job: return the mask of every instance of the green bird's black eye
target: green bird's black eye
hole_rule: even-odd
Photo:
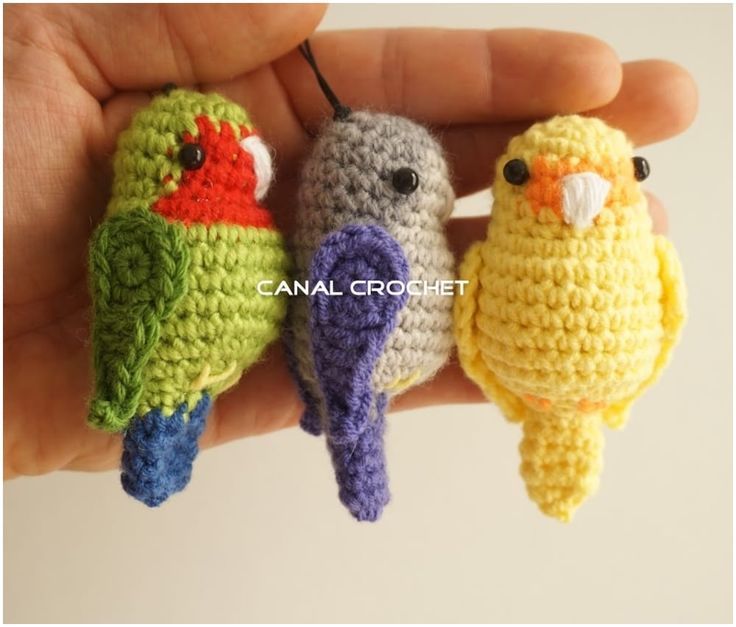
[[[202,167],[205,161],[206,155],[204,149],[199,144],[193,143],[185,143],[179,151],[179,161],[186,170],[196,170]]]
[[[503,175],[506,181],[514,185],[523,185],[529,178],[529,172],[526,163],[520,159],[512,159],[505,164],[503,170]]]
[[[419,176],[413,169],[406,167],[402,167],[395,171],[392,176],[392,184],[395,190],[400,193],[405,195],[409,195],[415,191],[419,184]]]
[[[645,158],[636,156],[632,159],[634,167],[634,173],[636,180],[641,182],[648,178],[650,171],[650,167],[648,162]]]

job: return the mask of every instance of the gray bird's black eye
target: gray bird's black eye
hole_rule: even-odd
[[[529,179],[529,172],[526,163],[520,159],[512,159],[505,164],[503,170],[503,175],[506,181],[514,185],[521,185]]]
[[[636,156],[632,159],[634,167],[634,173],[636,180],[641,182],[648,178],[650,171],[650,167],[648,162],[645,158]]]
[[[417,188],[419,184],[419,176],[413,169],[406,167],[402,167],[393,172],[392,179],[392,184],[395,190],[400,193],[406,195],[412,194]]]
[[[193,143],[185,143],[180,150],[178,156],[180,164],[187,170],[196,170],[202,167],[205,161],[206,155],[204,149],[199,144]]]

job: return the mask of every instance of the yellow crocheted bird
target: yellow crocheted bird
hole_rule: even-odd
[[[632,156],[632,146],[624,134],[597,119],[574,116],[560,116],[535,125],[512,141],[496,165],[493,210],[485,241],[475,243],[467,252],[460,269],[460,279],[470,282],[455,303],[455,331],[460,361],[465,371],[512,422],[522,423],[521,470],[529,495],[544,513],[568,522],[579,505],[597,488],[602,462],[603,424],[616,429],[624,425],[632,402],[659,377],[678,339],[685,319],[685,289],[680,264],[671,242],[653,232],[646,199],[639,184],[650,173],[646,159]]]

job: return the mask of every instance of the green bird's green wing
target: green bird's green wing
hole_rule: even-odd
[[[189,257],[182,226],[166,222],[162,217],[147,210],[136,210],[118,214],[105,221],[94,234],[90,250],[90,276],[94,313],[92,336],[95,374],[95,391],[87,420],[91,425],[109,431],[123,431],[135,415],[143,389],[143,371],[157,345],[162,325],[186,290]]]

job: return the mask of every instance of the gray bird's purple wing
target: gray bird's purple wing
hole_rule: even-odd
[[[405,285],[409,277],[409,265],[401,247],[383,228],[373,225],[350,225],[326,237],[313,257],[309,278],[312,286],[320,282],[343,295],[316,293],[310,297],[312,348],[316,374],[327,410],[326,433],[340,487],[340,498],[356,517],[362,520],[376,520],[388,499],[388,490],[383,449],[383,413],[386,402],[385,396],[375,394],[372,384],[374,368],[397,321],[398,312],[405,306],[408,296],[405,289],[398,295],[392,295],[385,291],[368,295],[353,294],[352,283],[360,280],[360,291],[365,291],[368,281],[377,281],[385,287],[392,281]]]

